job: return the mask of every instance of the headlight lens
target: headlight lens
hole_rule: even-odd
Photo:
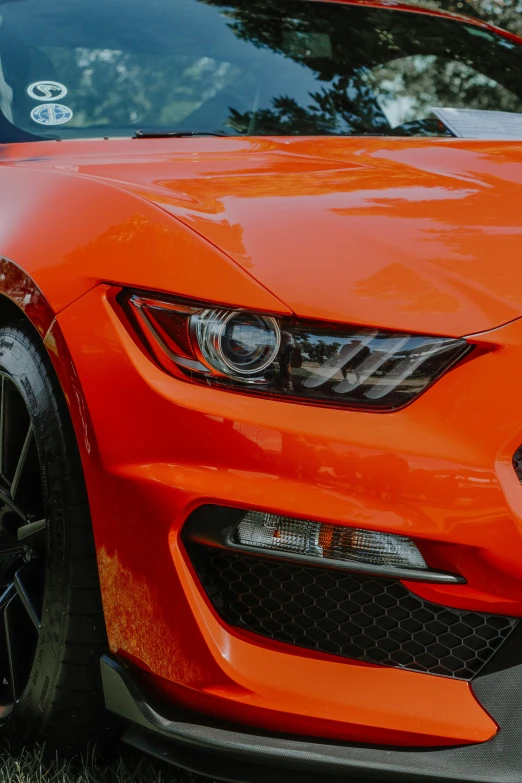
[[[201,352],[204,363],[208,364],[210,370],[216,370],[229,377],[262,377],[263,372],[273,364],[279,352],[281,337],[279,327],[274,318],[252,314],[244,311],[207,310],[192,315],[190,327],[195,337],[194,343],[196,350]]]
[[[288,398],[297,401],[334,406],[389,411],[405,406],[473,348],[465,339],[425,336],[282,317],[278,318],[246,311],[185,304],[166,297],[127,292],[120,294],[120,302],[136,324],[158,362],[171,374],[190,380],[270,397]]]

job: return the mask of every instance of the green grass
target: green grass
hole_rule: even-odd
[[[0,753],[0,783],[188,783],[212,783],[193,776],[184,776],[175,768],[158,763],[133,751],[123,748],[114,754],[112,761],[105,761],[97,755],[93,755],[86,759],[65,762],[60,760],[50,761],[44,758],[41,750],[26,751],[15,757],[11,756],[6,752]]]

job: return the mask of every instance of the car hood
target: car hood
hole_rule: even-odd
[[[310,139],[197,139],[115,141],[77,144],[77,154],[66,153],[66,163],[41,159],[33,165],[64,169],[78,176],[101,179],[153,202],[217,246],[299,316],[437,334],[464,335],[488,330],[522,315],[522,143],[432,139],[332,138]]]

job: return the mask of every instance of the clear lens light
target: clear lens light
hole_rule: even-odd
[[[427,569],[428,567],[422,555],[413,541],[403,536],[304,520],[293,519],[267,513],[253,511],[248,513],[239,524],[236,533],[236,544],[266,550],[278,551],[344,562],[353,561],[374,565],[414,569]]]
[[[275,319],[241,311],[237,312],[218,310],[207,310],[192,317],[192,325],[202,357],[209,365],[226,375],[237,376],[258,376],[274,362],[279,351],[280,341],[280,330]]]

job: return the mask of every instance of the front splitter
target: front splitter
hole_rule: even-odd
[[[196,773],[232,783],[331,783],[341,778],[347,781],[370,783],[389,781],[397,783],[436,783],[460,781],[467,783],[522,783],[522,652],[522,630],[517,629],[486,671],[473,681],[475,695],[501,727],[495,738],[485,743],[456,747],[423,749],[385,746],[364,746],[276,734],[216,721],[174,706],[160,708],[140,690],[128,669],[115,659],[104,656],[101,662],[106,707],[129,724],[122,738],[128,744],[148,754]]]

